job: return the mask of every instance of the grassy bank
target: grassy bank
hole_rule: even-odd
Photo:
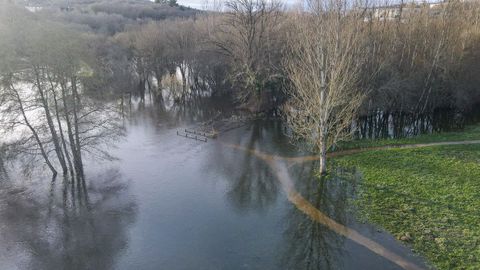
[[[345,142],[340,143],[338,146],[338,150],[342,150],[351,149],[373,147],[379,146],[400,145],[422,143],[427,143],[449,141],[479,140],[480,140],[480,124],[468,126],[462,131],[439,133],[429,134],[416,136],[411,138],[393,139],[382,139],[376,140],[368,139],[356,140]]]
[[[404,241],[409,242],[416,252],[426,257],[433,266],[439,269],[480,269],[480,145],[457,145],[453,146],[441,146],[412,149],[393,149],[369,151],[336,159],[343,166],[356,167],[363,174],[363,181],[357,202],[361,217],[384,228]],[[439,134],[411,139],[356,143],[364,147],[382,145],[469,140],[480,139],[480,126],[473,126],[462,132]]]

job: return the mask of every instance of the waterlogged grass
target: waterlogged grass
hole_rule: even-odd
[[[440,269],[480,269],[480,145],[456,145],[454,146],[441,146],[411,149],[392,149],[369,151],[336,159],[342,166],[355,167],[362,173],[363,179],[358,197],[356,201],[362,218],[379,225],[411,245],[418,254],[425,256],[434,267]],[[480,128],[477,126],[464,133],[448,133],[398,141],[398,144],[480,139]]]
[[[410,138],[394,139],[369,139],[355,140],[339,143],[337,150],[342,150],[360,148],[375,147],[380,146],[399,145],[436,142],[451,141],[478,140],[480,140],[480,124],[468,126],[462,131],[451,132],[437,133],[422,135]]]

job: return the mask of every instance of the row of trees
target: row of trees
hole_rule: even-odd
[[[443,3],[439,6],[419,5],[401,5],[394,17],[375,17],[377,9],[362,4],[352,8],[347,1],[330,0],[320,1],[309,1],[310,12],[294,20],[294,33],[289,41],[289,56],[285,57],[286,74],[289,79],[289,100],[286,112],[288,121],[297,136],[310,142],[320,152],[320,172],[326,173],[326,153],[336,143],[355,132],[362,137],[389,136],[393,126],[394,135],[401,136],[431,131],[439,126],[434,121],[438,111],[454,111],[446,117],[450,123],[458,122],[458,113],[467,113],[480,103],[480,96],[477,79],[478,64],[472,64],[471,59],[478,59],[480,31],[478,22],[479,5],[452,1]]]
[[[113,37],[132,53],[132,60],[140,73],[148,72],[159,80],[167,73],[181,72],[185,76],[183,88],[201,88],[197,84],[208,80],[213,84],[212,76],[233,85],[232,90],[244,105],[262,96],[262,102],[266,104],[266,93],[279,98],[282,94],[278,89],[288,81],[286,61],[296,58],[295,51],[302,48],[293,48],[306,39],[325,39],[319,29],[336,28],[337,33],[328,33],[332,37],[352,29],[356,31],[354,39],[350,43],[362,47],[363,52],[353,55],[362,68],[358,75],[362,88],[369,88],[368,101],[362,105],[362,114],[369,115],[378,110],[425,113],[441,107],[471,108],[477,99],[469,98],[476,94],[474,77],[475,71],[477,24],[478,16],[475,5],[451,2],[432,10],[429,6],[404,7],[403,15],[391,20],[381,20],[373,16],[375,8],[360,4],[354,7],[343,1],[310,1],[308,11],[286,12],[280,4],[271,1],[251,0],[227,1],[225,13],[213,13],[190,19],[167,20],[133,27]],[[253,109],[261,110],[263,106],[249,106]]]
[[[280,104],[284,94],[281,87],[285,79],[282,69],[282,53],[286,36],[285,28],[287,23],[279,3],[262,1],[230,1],[226,4],[231,12],[223,13],[213,13],[188,19],[174,19],[134,26],[110,38],[127,50],[139,85],[138,94],[144,96],[144,85],[157,87],[146,87],[154,92],[159,100],[163,99],[162,90],[167,89],[174,99],[183,102],[190,98],[205,95],[232,95],[242,107],[255,112],[276,107]],[[178,77],[181,84],[180,89],[173,89],[162,83],[166,77]]]
[[[435,7],[424,6],[405,8],[394,21],[371,24],[367,30],[368,38],[373,39],[375,47],[371,48],[370,66],[380,67],[374,79],[365,82],[372,89],[363,105],[361,114],[365,116],[374,116],[363,122],[371,128],[363,129],[370,134],[362,134],[366,137],[380,136],[387,131],[386,123],[390,117],[396,122],[398,127],[413,126],[407,135],[452,127],[455,121],[462,126],[462,119],[458,117],[458,113],[468,114],[479,102],[478,80],[477,82],[478,65],[474,63],[478,60],[479,19],[478,14],[479,4],[450,1]],[[393,134],[404,135],[401,129]],[[375,134],[371,127],[375,127],[379,134]],[[442,125],[445,120],[449,121],[446,126]],[[434,121],[439,117],[442,121]]]

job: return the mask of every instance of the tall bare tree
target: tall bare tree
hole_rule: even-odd
[[[351,126],[357,111],[363,100],[364,94],[358,89],[365,50],[365,45],[362,39],[363,21],[357,13],[348,13],[347,1],[339,0],[315,0],[310,3],[310,13],[298,15],[294,20],[294,30],[289,36],[288,42],[290,54],[285,60],[285,69],[290,82],[289,89],[290,100],[285,108],[287,121],[297,137],[306,140],[319,151],[320,159],[320,171],[323,175],[327,172],[326,161],[326,153],[335,143],[349,135]]]
[[[196,38],[196,34],[194,31],[194,22],[191,20],[175,20],[167,25],[167,43],[169,46],[169,51],[174,61],[173,61],[180,72],[182,83],[182,101],[186,98],[187,94],[190,94],[190,84],[189,80],[191,76],[191,70],[192,66],[191,64],[194,60],[195,56]]]
[[[221,24],[218,28],[217,34],[214,41],[218,48],[230,59],[232,67],[231,79],[239,90],[238,97],[241,102],[250,102],[257,103],[255,107],[258,107],[262,101],[262,95],[266,89],[268,84],[273,81],[279,76],[279,69],[280,49],[277,45],[283,44],[277,40],[280,34],[281,18],[281,3],[277,1],[257,0],[232,0],[226,2],[227,12]]]

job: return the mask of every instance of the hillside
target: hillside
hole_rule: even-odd
[[[174,2],[162,1],[160,4],[145,0],[28,0],[30,1],[16,0],[15,4],[27,7],[31,11],[48,17],[54,20],[66,21],[70,23],[77,24],[81,27],[86,27],[95,32],[110,35],[123,31],[127,25],[142,24],[149,21],[158,21],[167,19],[184,18],[194,17],[202,11],[179,5]]]

